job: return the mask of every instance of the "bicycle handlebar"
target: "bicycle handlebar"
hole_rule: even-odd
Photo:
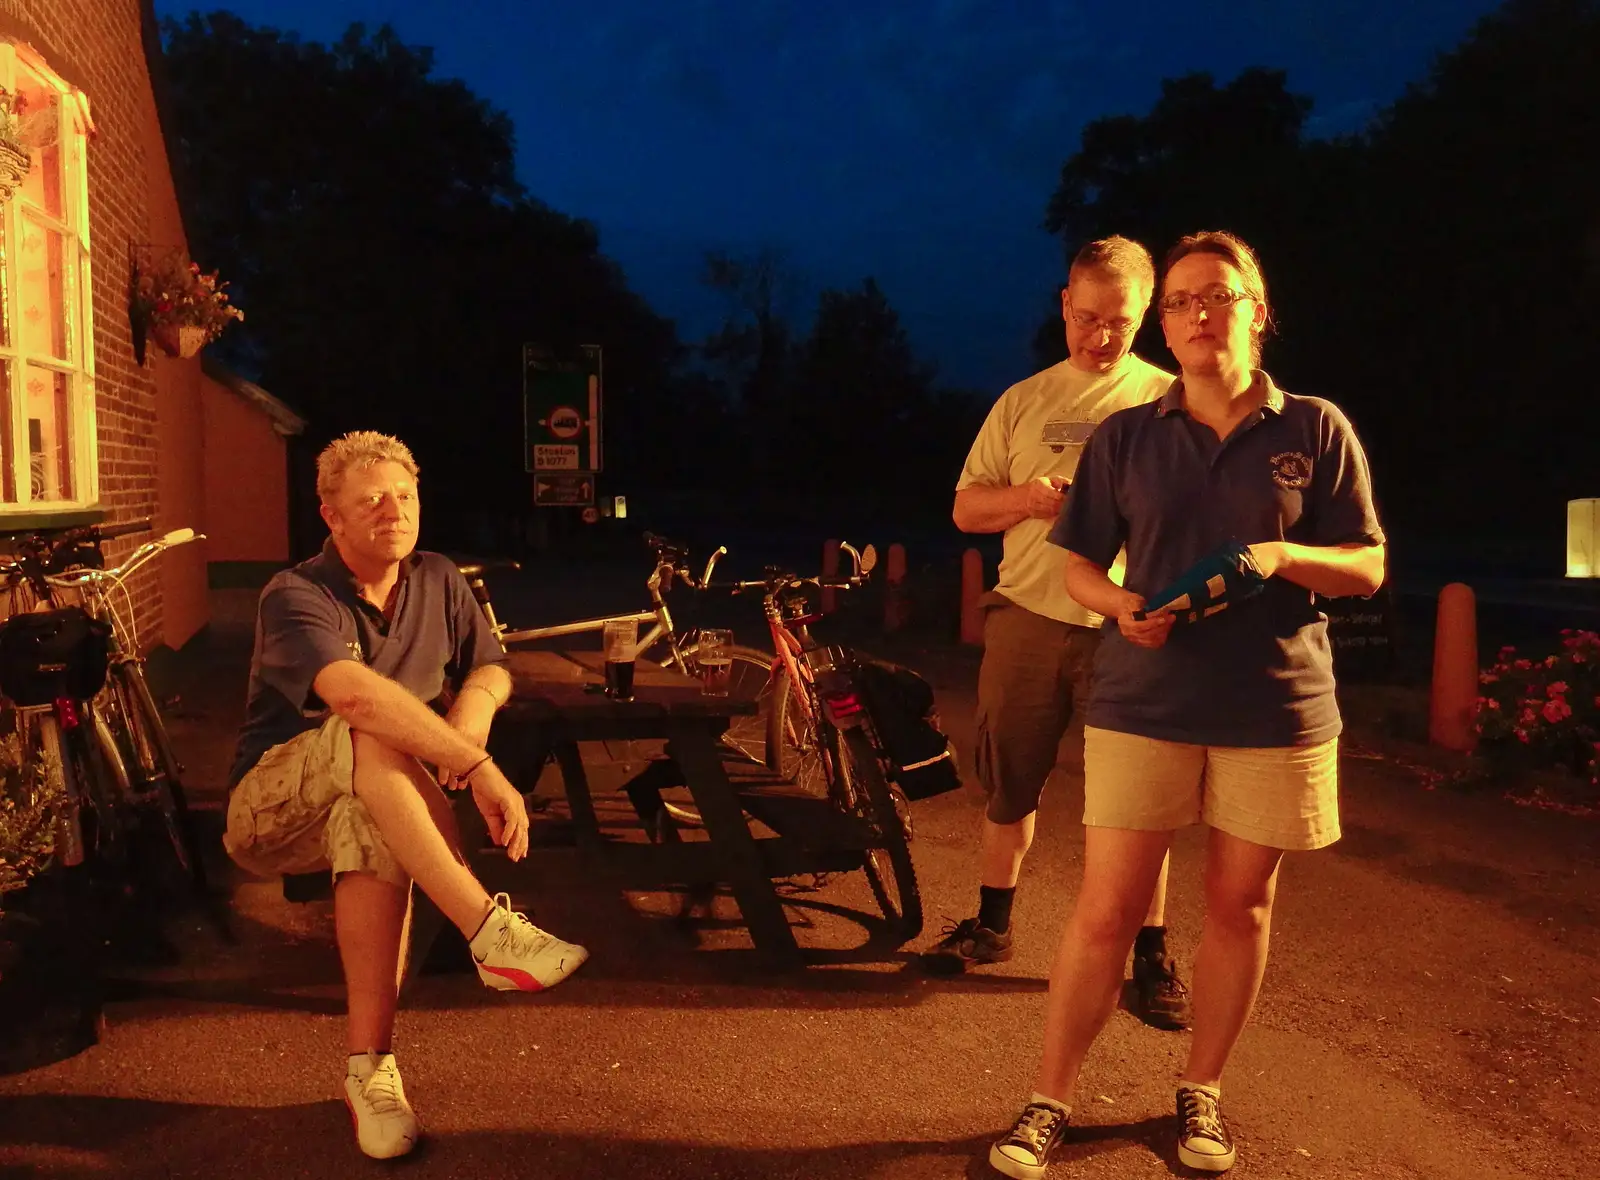
[[[121,565],[110,569],[83,569],[61,574],[47,574],[44,579],[51,585],[69,588],[74,588],[98,581],[122,581],[136,569],[165,550],[193,541],[206,539],[204,535],[186,527],[172,531],[135,549]],[[124,531],[137,531],[126,527]]]
[[[774,594],[788,588],[810,586],[820,589],[856,589],[867,582],[876,563],[876,549],[870,544],[862,551],[858,551],[848,543],[840,541],[839,546],[851,559],[854,572],[846,577],[829,579],[820,574],[808,577],[801,577],[791,571],[770,567],[766,578],[725,583],[721,587],[736,594],[757,589]]]
[[[86,531],[103,540],[116,538],[138,532],[150,531],[152,523],[150,518],[116,524],[89,526]]]

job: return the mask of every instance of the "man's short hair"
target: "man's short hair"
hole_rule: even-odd
[[[1123,280],[1149,293],[1154,293],[1156,282],[1155,267],[1151,253],[1142,245],[1119,234],[1087,243],[1075,255],[1069,268],[1069,282],[1074,275],[1091,272]]]
[[[348,472],[353,468],[366,468],[382,462],[395,462],[402,466],[414,480],[419,475],[419,468],[408,447],[395,437],[374,431],[352,431],[330,442],[318,456],[316,488],[320,500],[330,503],[337,495]]]

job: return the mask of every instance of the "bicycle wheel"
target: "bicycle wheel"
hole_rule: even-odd
[[[786,669],[780,669],[774,682],[770,707],[766,716],[766,766],[809,793],[822,797],[828,796],[829,774],[826,763],[820,705],[811,686],[803,681],[797,690],[792,686]]]
[[[129,770],[142,805],[155,816],[164,837],[161,842],[196,894],[207,893],[206,871],[179,774],[181,769],[139,664],[129,661],[113,668],[110,674],[121,705],[126,744],[133,757]]]
[[[872,829],[876,844],[867,853],[864,870],[873,893],[899,945],[916,937],[922,929],[923,917],[920,889],[909,849],[909,806],[902,792],[884,778],[879,759],[866,733],[859,726],[840,730],[830,728],[838,793],[835,801],[866,820]]]
[[[721,741],[759,763],[766,764],[767,737],[765,717],[769,713],[772,693],[771,656],[755,649],[736,645],[729,649],[732,660],[729,689],[730,699],[755,699],[760,707],[755,715],[735,717]],[[699,677],[697,661],[698,640],[682,649],[681,653],[691,676]]]

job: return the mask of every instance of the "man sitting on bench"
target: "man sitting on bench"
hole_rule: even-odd
[[[416,462],[403,442],[374,432],[353,432],[331,443],[317,459],[317,490],[330,536],[319,555],[274,576],[260,597],[246,713],[233,766],[224,846],[240,867],[263,876],[332,870],[337,940],[348,990],[348,1060],[345,1092],[362,1152],[379,1159],[409,1153],[420,1135],[392,1053],[398,959],[412,880],[467,937],[481,980],[491,988],[538,991],[558,983],[585,962],[587,950],[555,938],[510,908],[507,894],[491,898],[463,861],[450,804],[439,786],[469,787],[493,839],[516,861],[528,851],[528,819],[524,799],[485,751],[492,719],[511,691],[503,651],[454,563],[440,554],[415,551],[419,517]],[[444,717],[428,706],[448,691],[452,702]]]

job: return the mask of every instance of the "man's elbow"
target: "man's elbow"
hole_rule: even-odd
[[[370,678],[375,675],[352,659],[330,665],[315,677],[313,689],[326,706],[353,726],[376,712],[378,705]]]
[[[1369,597],[1377,593],[1385,583],[1387,575],[1386,546],[1380,545],[1368,548],[1357,571],[1363,580],[1363,588],[1358,592],[1364,597]]]
[[[975,531],[973,517],[969,506],[959,494],[954,501],[951,517],[953,522],[958,530],[965,533],[971,533]]]

